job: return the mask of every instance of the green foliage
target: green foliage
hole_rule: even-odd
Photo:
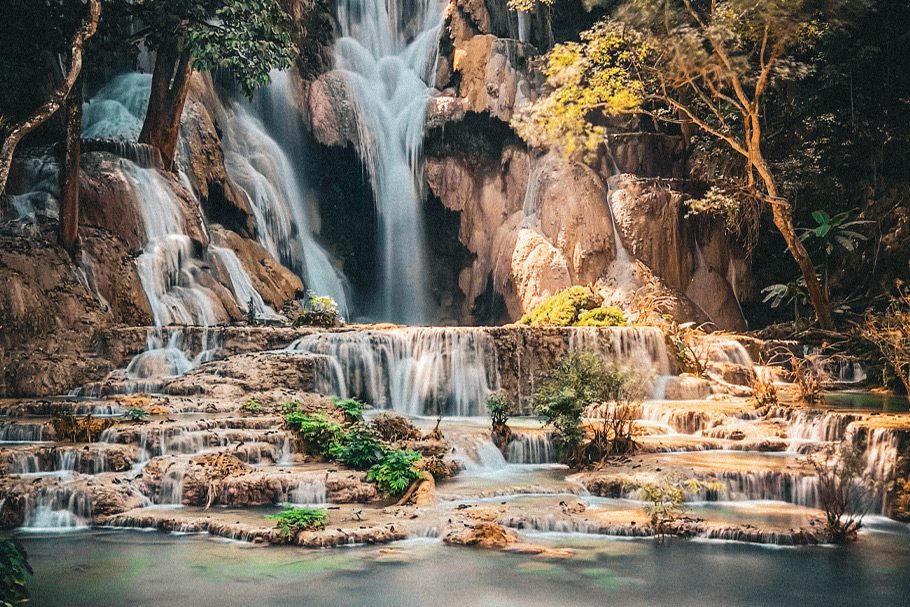
[[[682,505],[685,500],[685,489],[677,482],[664,480],[659,483],[644,485],[640,490],[640,497],[645,504],[643,509],[650,519],[650,524],[658,535],[663,535],[666,530],[666,526],[674,521],[682,515],[684,511]]]
[[[864,234],[857,232],[855,228],[869,224],[869,221],[850,220],[850,212],[841,212],[832,216],[826,210],[817,210],[812,213],[812,217],[816,224],[814,228],[801,228],[800,241],[814,240],[819,241],[826,255],[830,256],[834,252],[836,245],[848,252],[855,251],[857,242],[869,240]]]
[[[571,465],[581,464],[583,459],[582,449],[586,434],[582,422],[582,415],[587,406],[603,403],[628,404],[642,397],[642,387],[640,378],[629,370],[607,362],[599,356],[574,351],[565,355],[554,369],[545,375],[534,397],[535,412],[545,418],[547,424],[554,428],[556,446],[564,460]]]
[[[143,409],[138,407],[134,407],[126,410],[124,416],[127,420],[135,422],[140,422],[145,421],[149,418],[149,413]]]
[[[294,326],[316,326],[328,328],[342,324],[343,320],[339,314],[337,304],[331,297],[309,294],[303,305],[295,302],[286,307],[284,312],[291,319]]]
[[[299,410],[300,404],[298,401],[292,401],[294,400],[281,403],[277,406],[277,411],[282,415],[287,415],[291,413]]]
[[[419,478],[420,472],[415,466],[416,462],[421,459],[421,454],[408,450],[387,450],[381,462],[371,467],[368,474],[368,480],[375,483],[384,494],[394,497],[400,495],[415,481]]]
[[[344,412],[346,419],[350,422],[354,422],[362,419],[363,407],[365,405],[356,399],[346,399],[342,400],[337,398],[333,398],[333,404]]]
[[[657,483],[648,484],[640,487],[640,497],[644,504],[644,510],[650,519],[650,525],[658,536],[664,535],[668,526],[684,515],[686,511],[683,505],[686,499],[687,495],[694,494],[702,490],[719,491],[724,487],[719,483],[698,481],[694,479],[682,480],[667,475]]]
[[[264,407],[262,403],[256,399],[251,398],[244,402],[241,408],[241,413],[248,415],[258,415],[263,413]]]
[[[270,515],[265,518],[277,521],[276,526],[283,537],[292,538],[302,531],[323,529],[328,519],[328,515],[326,509],[305,507],[296,507],[286,506],[282,512],[276,515]]]
[[[326,456],[330,454],[330,448],[340,441],[344,432],[341,425],[322,414],[311,414],[295,411],[286,415],[285,419],[288,426],[299,431],[301,437],[311,453]]]
[[[635,58],[649,50],[640,43],[635,31],[625,31],[607,22],[601,22],[580,35],[581,41],[558,44],[547,55],[544,73],[552,92],[542,97],[512,120],[512,126],[522,138],[534,147],[558,146],[570,158],[591,158],[604,139],[607,130],[600,122],[593,119],[596,115],[612,115],[636,111],[644,101],[644,85],[633,69]]]
[[[608,307],[600,307],[583,311],[579,316],[575,326],[584,327],[609,327],[624,326],[628,323],[624,313],[619,307],[610,306]]]
[[[777,308],[783,305],[793,305],[794,319],[798,320],[800,316],[799,313],[800,305],[806,305],[808,301],[808,297],[804,278],[799,278],[787,283],[774,284],[763,288],[761,292],[765,295],[762,303],[770,303],[772,308]]]
[[[486,402],[486,407],[490,415],[492,421],[494,425],[501,424],[505,424],[508,420],[511,410],[510,402],[502,392],[497,392],[490,395]]]
[[[137,0],[130,5],[133,12],[146,26],[144,40],[153,48],[175,43],[192,53],[196,69],[203,70],[223,69],[230,72],[246,95],[250,95],[258,88],[269,83],[269,72],[273,69],[288,69],[297,51],[291,39],[291,22],[276,0]]]
[[[602,303],[602,298],[589,287],[583,286],[573,286],[565,289],[548,298],[520,319],[519,324],[534,326],[569,326],[575,324],[579,319],[580,314],[584,311],[594,309]]]
[[[362,424],[357,424],[342,434],[338,440],[329,447],[328,454],[334,459],[339,461],[352,468],[360,470],[366,470],[379,463],[383,460],[385,449],[376,434],[369,426]]]
[[[26,583],[27,577],[33,573],[28,561],[26,551],[20,542],[15,539],[0,539],[0,607],[10,607],[27,603],[29,599],[29,595]]]

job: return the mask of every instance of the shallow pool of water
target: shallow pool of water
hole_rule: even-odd
[[[407,541],[388,546],[311,550],[286,547],[259,547],[200,536],[180,536],[130,531],[98,530],[55,536],[22,536],[35,570],[31,585],[34,606],[239,606],[332,605],[465,607],[469,606],[644,605],[902,605],[910,594],[910,533],[906,526],[889,523],[863,535],[859,542],[848,547],[776,548],[721,542],[622,540],[576,535],[531,534],[529,542],[573,549],[573,557],[559,560],[447,546],[434,541]]]

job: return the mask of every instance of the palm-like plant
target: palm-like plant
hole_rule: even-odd
[[[817,239],[825,252],[826,256],[830,256],[838,246],[849,252],[855,251],[858,242],[868,240],[867,236],[855,229],[872,222],[865,220],[850,220],[850,211],[846,211],[832,215],[823,210],[817,210],[812,213],[813,220],[818,224],[812,228],[801,228],[800,240],[805,241],[811,239]]]

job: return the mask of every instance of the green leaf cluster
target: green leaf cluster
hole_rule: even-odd
[[[26,582],[28,577],[33,572],[28,562],[26,552],[20,541],[13,539],[0,539],[0,607],[10,607],[27,603],[29,599],[29,594]]]
[[[420,477],[420,471],[413,465],[422,458],[419,453],[408,450],[387,450],[381,462],[371,467],[368,473],[368,480],[375,483],[384,494],[391,496],[397,496],[401,494],[415,481]]]
[[[293,537],[302,531],[323,529],[328,521],[328,515],[325,509],[306,507],[295,507],[287,506],[280,514],[267,516],[268,519],[277,521],[276,526],[279,530],[282,536],[289,538]]]
[[[581,313],[598,307],[604,300],[589,287],[576,285],[565,289],[551,296],[532,309],[519,320],[519,324],[534,326],[571,326],[577,322]]]
[[[501,425],[507,423],[511,410],[511,406],[505,395],[501,392],[495,392],[489,396],[486,402],[486,407],[490,415],[492,421],[494,425]]]
[[[323,414],[317,413],[311,414],[297,411],[286,414],[285,419],[288,426],[299,431],[300,435],[310,452],[319,455],[328,455],[331,447],[340,441],[344,433],[343,427]]]
[[[245,94],[250,95],[258,88],[269,83],[269,74],[272,69],[286,69],[290,67],[296,54],[296,48],[292,41],[290,20],[277,0],[136,0],[128,5],[146,27],[142,32],[148,45],[155,49],[166,44],[174,44],[189,51],[192,55],[196,69],[203,70],[221,69],[230,72]]]
[[[572,464],[579,461],[581,448],[586,435],[582,420],[583,413],[588,406],[603,403],[628,403],[642,397],[643,390],[640,378],[630,370],[606,361],[601,357],[592,354],[573,351],[562,357],[556,367],[544,376],[534,397],[534,409],[554,430],[556,446],[565,462]]]
[[[338,399],[336,396],[333,400],[334,406],[340,409],[344,412],[346,419],[350,422],[354,422],[362,420],[363,416],[363,410],[364,404],[358,400],[353,398],[345,399]]]
[[[337,441],[330,446],[327,453],[331,458],[339,461],[351,468],[359,470],[366,470],[381,462],[385,454],[386,450],[374,431],[368,426],[364,424],[356,424],[341,435]]]

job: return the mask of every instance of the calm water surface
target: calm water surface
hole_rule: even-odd
[[[431,540],[401,542],[388,546],[307,550],[288,547],[259,547],[200,536],[180,536],[134,531],[91,531],[53,536],[22,535],[36,573],[31,584],[34,606],[251,606],[330,605],[466,607],[470,606],[639,605],[832,605],[894,606],[910,604],[910,531],[907,526],[877,520],[858,543],[844,548],[774,548],[724,542],[621,540],[575,535],[528,535],[533,543],[574,549],[574,557],[558,560],[446,546]]]

